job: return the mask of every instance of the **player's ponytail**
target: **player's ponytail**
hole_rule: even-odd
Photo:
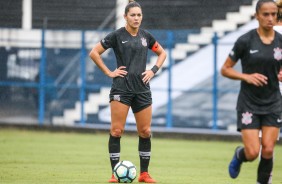
[[[277,18],[277,22],[278,22],[282,21],[282,10],[281,12],[282,6],[282,0],[276,0],[276,4],[278,8]]]

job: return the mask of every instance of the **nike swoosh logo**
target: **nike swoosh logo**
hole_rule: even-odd
[[[258,52],[258,50],[250,50],[250,54],[253,54]]]
[[[280,123],[282,122],[282,119],[277,119],[277,122]]]
[[[129,42],[127,41],[122,41],[122,44]]]
[[[110,157],[119,157],[121,155],[118,153],[110,153]]]

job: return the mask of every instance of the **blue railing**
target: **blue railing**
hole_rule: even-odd
[[[111,84],[90,84],[87,82],[86,69],[86,65],[88,57],[88,51],[86,47],[87,42],[85,36],[85,31],[81,31],[81,47],[79,53],[81,58],[77,62],[78,66],[76,67],[80,69],[79,81],[75,83],[72,81],[68,83],[59,83],[61,84],[50,83],[46,81],[46,70],[48,70],[48,66],[52,61],[47,60],[47,51],[45,39],[46,36],[45,31],[47,31],[43,29],[41,34],[42,38],[41,45],[41,55],[39,69],[39,81],[34,81],[18,82],[11,80],[0,80],[0,86],[9,87],[18,86],[16,87],[31,88],[39,90],[38,97],[38,121],[39,125],[43,125],[46,120],[46,93],[48,92],[48,88],[61,89],[65,88],[68,90],[72,89],[79,92],[74,92],[74,94],[79,96],[73,101],[80,101],[81,105],[80,114],[80,119],[79,123],[84,126],[87,121],[87,117],[85,115],[84,103],[86,100],[88,92],[93,90],[96,91],[100,89],[104,85],[109,87]],[[172,93],[178,90],[185,93],[212,93],[212,124],[211,128],[215,130],[219,129],[218,124],[218,98],[219,92],[236,93],[238,92],[238,90],[230,89],[218,89],[217,54],[218,37],[215,33],[213,40],[214,49],[213,58],[214,62],[213,75],[213,80],[212,89],[203,88],[199,88],[191,89],[188,91],[184,91],[181,89],[173,89],[172,84],[173,73],[172,69],[175,63],[172,56],[172,52],[173,48],[176,43],[176,33],[172,31],[162,31],[162,37],[164,32],[166,36],[165,43],[162,39],[164,46],[168,51],[168,61],[169,63],[167,68],[168,74],[168,79],[167,81],[168,85],[168,89],[155,89],[152,87],[153,90],[158,90],[166,92],[168,97],[166,107],[167,109],[165,126],[168,128],[174,127],[173,112],[173,100]],[[235,112],[235,105],[234,107],[234,114]],[[61,100],[59,99],[53,99],[56,100]]]

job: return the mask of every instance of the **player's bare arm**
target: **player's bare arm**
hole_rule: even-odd
[[[101,57],[101,54],[105,52],[105,50],[101,44],[102,43],[97,43],[94,48],[93,48],[89,54],[90,57],[101,70],[106,75],[109,77],[113,78],[118,77],[125,77],[123,76],[127,75],[127,71],[124,69],[126,68],[125,66],[121,66],[113,71],[110,70],[104,63]]]
[[[222,67],[221,72],[222,75],[231,79],[240,80],[244,81],[250,84],[252,84],[256,86],[262,86],[267,85],[267,81],[269,79],[265,76],[261,74],[257,73],[249,74],[243,73],[236,71],[233,67],[235,66],[236,62],[232,61],[232,60],[229,56]]]
[[[280,70],[278,74],[278,76],[277,76],[279,81],[282,82],[282,68],[280,68]]]
[[[144,76],[142,80],[143,80],[144,83],[148,83],[149,82],[151,78],[153,78],[158,69],[162,66],[166,58],[166,53],[162,46],[157,42],[153,45],[152,50],[152,51],[158,55],[158,57],[157,61],[155,65],[152,69],[148,70],[147,70],[141,74]]]

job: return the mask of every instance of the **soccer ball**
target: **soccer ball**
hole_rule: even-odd
[[[114,176],[118,181],[120,183],[129,183],[133,182],[133,181],[136,177],[136,168],[134,164],[132,162],[128,161],[121,161],[117,163],[114,168]]]

